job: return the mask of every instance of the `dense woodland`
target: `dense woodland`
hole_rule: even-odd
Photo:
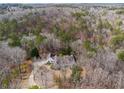
[[[124,27],[124,18],[123,16],[124,12],[124,8],[119,8],[113,7],[115,8],[103,7],[92,7],[86,8],[85,6],[81,8],[75,7],[63,6],[59,6],[55,5],[57,6],[42,8],[35,8],[35,12],[29,8],[30,12],[21,17],[16,18],[15,14],[13,13],[17,11],[12,11],[11,13],[15,18],[9,19],[11,18],[5,18],[0,21],[0,82],[0,88],[28,88],[32,89],[51,88],[124,88]],[[49,53],[51,58],[55,59],[57,61],[52,63],[48,61],[47,63],[40,65],[40,61],[41,62],[48,58]],[[33,72],[33,81],[35,81],[34,85],[27,83],[22,84],[31,77]]]

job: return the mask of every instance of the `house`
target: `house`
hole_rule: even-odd
[[[47,57],[48,61],[49,62],[55,64],[56,64],[57,60],[57,56],[56,55],[48,54],[48,59]]]
[[[20,11],[24,10],[22,8],[16,7],[12,6],[14,7],[11,6],[10,8],[9,5],[7,9],[8,11],[9,12]]]

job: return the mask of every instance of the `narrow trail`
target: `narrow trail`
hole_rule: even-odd
[[[26,89],[34,85],[37,85],[34,79],[34,74],[37,70],[38,68],[39,70],[39,66],[40,67],[48,62],[48,60],[41,60],[43,61],[38,61],[33,63],[33,69],[31,73],[30,74],[27,79],[21,81],[20,86],[20,88],[25,89]]]
[[[34,75],[33,71],[32,71],[28,79],[28,84],[29,86],[36,85],[37,85],[34,80]]]

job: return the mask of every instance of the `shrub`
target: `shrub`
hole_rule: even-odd
[[[124,41],[124,34],[118,34],[120,35],[116,35],[112,36],[111,40],[110,41],[111,45],[116,46],[116,45],[120,45],[121,42]]]
[[[8,88],[9,84],[9,80],[10,79],[6,78],[2,81],[2,84],[3,88]]]
[[[73,51],[71,47],[66,47],[68,48],[64,48],[59,51],[59,54],[64,55],[71,55],[71,54]]]
[[[124,23],[122,21],[118,19],[116,23],[116,25],[120,26]]]
[[[52,66],[52,62],[51,64],[49,60],[46,64],[47,65]]]
[[[124,14],[124,10],[122,8],[121,10],[117,10],[116,13],[117,14]]]
[[[73,30],[73,26],[70,30],[66,31],[59,30],[58,32],[58,30],[54,30],[54,34],[55,32],[56,34],[63,43],[68,44],[72,41],[75,41],[76,39],[75,35],[74,37],[75,33],[75,30]]]
[[[87,41],[84,41],[83,45],[86,50],[92,52],[96,52],[96,48],[94,48],[93,49],[92,44],[89,40],[85,40]]]
[[[124,61],[124,49],[119,50],[117,52],[117,56],[119,60]]]
[[[21,46],[21,44],[20,39],[16,38],[17,39],[10,39],[8,44],[10,44],[8,45],[12,47]]]
[[[80,81],[81,75],[81,71],[82,71],[81,67],[80,67],[76,65],[75,64],[72,68],[72,73],[71,78],[72,76],[72,81],[75,83]]]
[[[90,58],[95,56],[96,53],[92,51],[93,52],[88,51],[90,52],[87,52],[87,56]]]
[[[44,9],[42,12],[43,15],[46,15],[46,11]]]
[[[112,29],[112,26],[108,20],[105,20],[99,19],[97,26],[98,29],[103,29],[104,28],[108,29]]]
[[[80,12],[72,13],[72,16],[76,17],[77,20],[81,18],[83,16],[89,15],[88,14],[88,12],[87,11],[84,11]]]
[[[18,37],[15,33],[11,33],[10,38],[8,41],[10,46],[14,47],[19,46],[21,46],[21,44],[19,36]]]
[[[36,85],[32,85],[34,86],[29,87],[29,89],[40,89],[40,87]]]
[[[13,78],[17,78],[15,77],[19,76],[19,69],[15,68],[16,69],[12,69],[11,72],[11,77]]]
[[[39,57],[39,53],[37,48],[36,47],[32,49],[30,53],[30,56],[33,57],[37,57],[38,58]]]
[[[35,43],[36,47],[38,47],[44,39],[45,38],[40,35],[37,35],[35,39]]]
[[[118,35],[122,33],[122,29],[121,31],[120,27],[116,27],[112,32],[113,35]]]
[[[60,36],[61,41],[63,41],[65,43],[69,43],[73,38],[73,37],[69,31],[68,32],[60,31],[58,33],[59,38]]]

